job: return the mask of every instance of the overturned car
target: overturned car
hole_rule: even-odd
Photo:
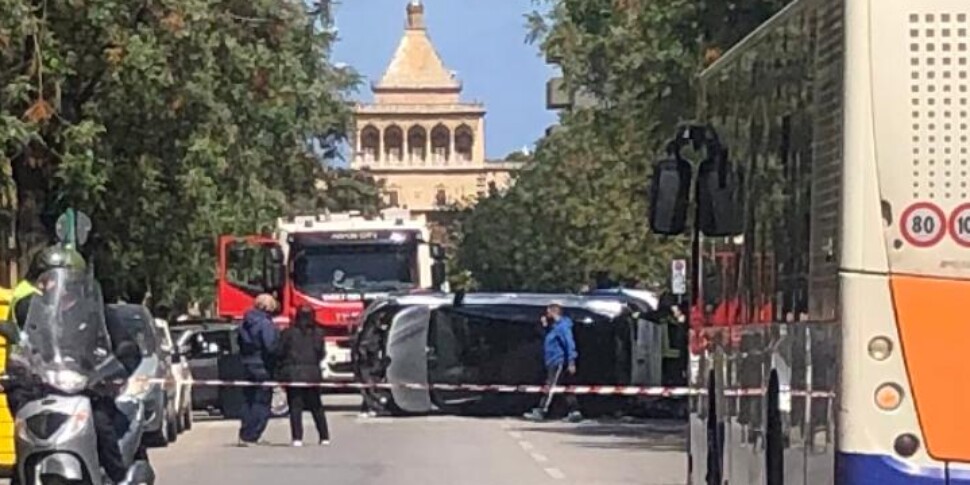
[[[404,384],[540,385],[544,380],[542,349],[544,332],[539,319],[548,305],[556,302],[574,322],[574,334],[579,354],[577,375],[570,382],[577,385],[660,385],[660,354],[650,310],[610,296],[494,294],[394,296],[374,303],[362,315],[353,347],[353,359],[357,381],[364,384],[392,384],[388,386],[368,388],[363,391],[366,408],[379,413],[420,414],[436,410],[461,414],[507,414],[523,412],[536,405],[540,397],[536,395],[460,391],[398,386]],[[584,413],[591,415],[620,411],[634,402],[629,398],[602,396],[579,396]]]

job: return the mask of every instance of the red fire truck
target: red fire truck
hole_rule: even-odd
[[[219,237],[216,306],[219,317],[240,320],[259,293],[273,293],[282,304],[277,323],[286,327],[299,306],[306,304],[315,309],[317,321],[325,328],[327,336],[327,358],[322,370],[325,380],[353,379],[349,339],[360,314],[372,300],[391,294],[441,288],[444,278],[443,252],[440,246],[429,243],[429,230],[424,216],[415,216],[405,209],[387,209],[376,217],[366,217],[354,212],[292,217],[278,220],[275,233],[271,236]]]

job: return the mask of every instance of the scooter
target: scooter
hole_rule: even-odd
[[[98,455],[98,440],[90,395],[103,386],[124,383],[130,376],[130,370],[122,363],[139,353],[138,346],[126,341],[112,353],[101,309],[102,301],[96,283],[84,279],[85,275],[63,269],[55,269],[40,276],[49,280],[43,296],[32,299],[22,342],[11,356],[11,364],[30,373],[38,392],[18,410],[15,418],[16,430],[17,477],[21,485],[106,485],[112,482],[104,474]],[[145,404],[140,401],[118,401],[118,407],[129,420],[128,429],[120,432],[119,447],[127,472],[123,484],[154,485],[155,476],[151,466],[139,453],[146,418]]]
[[[90,398],[83,395],[69,395],[59,393],[47,395],[24,405],[16,416],[16,428],[17,472],[22,485],[71,484],[100,485],[109,483],[99,462],[97,450],[97,437]],[[129,420],[129,427],[120,437],[119,444],[124,463],[129,464],[124,484],[154,484],[154,473],[147,460],[137,458],[145,424],[145,404],[141,401],[125,401],[118,404]]]

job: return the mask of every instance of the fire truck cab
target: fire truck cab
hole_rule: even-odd
[[[439,289],[444,280],[443,252],[439,246],[429,243],[429,230],[425,217],[412,215],[407,209],[386,209],[377,217],[367,217],[355,212],[322,214],[279,219],[272,236],[219,237],[216,311],[220,317],[240,320],[260,293],[273,293],[282,304],[277,321],[282,327],[287,325],[299,306],[308,305],[314,309],[317,321],[325,329],[327,336],[327,358],[321,366],[326,380],[345,380],[353,378],[349,340],[359,316],[371,301],[392,294],[408,293],[424,289]]]

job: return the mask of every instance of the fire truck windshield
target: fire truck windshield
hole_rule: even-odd
[[[293,282],[298,290],[312,295],[346,292],[377,292],[398,291],[414,288],[417,279],[416,248],[415,244],[374,244],[372,245],[322,245],[306,246],[298,249],[293,258]]]

